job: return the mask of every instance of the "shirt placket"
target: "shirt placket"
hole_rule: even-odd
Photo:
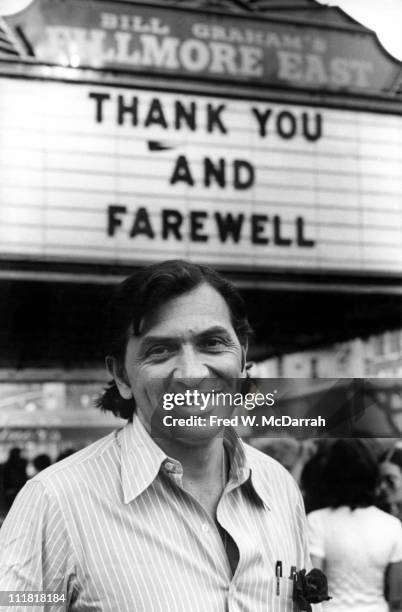
[[[229,497],[240,485],[237,479],[245,476],[244,472],[240,470],[236,477],[236,480],[229,480],[219,502],[217,510],[217,520],[222,529],[228,533],[235,543],[238,549],[239,555],[238,561],[235,572],[231,576],[231,572],[226,549],[222,542],[225,557],[230,573],[227,594],[226,612],[239,612],[245,609],[239,605],[239,584],[243,566],[247,563],[244,548],[242,544],[242,539],[238,537],[236,530],[226,520],[230,514],[229,509],[226,513],[226,505],[229,504]]]
[[[293,602],[287,597],[288,591],[287,576],[281,576],[279,583],[279,595],[277,588],[278,583],[268,555],[264,559],[264,551],[259,549],[260,539],[256,531],[253,541],[250,526],[254,524],[259,525],[261,518],[257,513],[265,511],[257,508],[251,509],[244,497],[240,501],[248,507],[248,511],[244,514],[244,518],[233,520],[235,513],[233,503],[230,503],[230,495],[235,495],[240,483],[230,485],[230,482],[218,506],[218,521],[234,540],[239,550],[239,559],[237,567],[228,589],[227,612],[292,612],[294,608]],[[256,580],[258,586],[248,587],[246,574]],[[250,513],[256,512],[255,517],[250,518]],[[240,472],[240,476],[244,475]]]
[[[183,469],[180,462],[169,458],[164,464],[164,470],[171,480],[182,490],[183,494],[190,498],[193,506],[197,509],[200,525],[200,533],[207,537],[219,555],[222,562],[222,565],[225,569],[225,582],[226,580],[228,592],[232,581],[232,576],[229,562],[224,544],[222,540],[221,535],[215,522],[198,501],[183,488]]]

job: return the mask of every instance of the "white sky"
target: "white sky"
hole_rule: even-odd
[[[352,17],[358,21],[376,32],[383,46],[397,59],[402,60],[402,0],[317,0],[323,4],[337,6],[341,8]]]
[[[317,0],[321,3],[340,7],[354,18],[364,25],[376,31],[384,47],[393,55],[400,60],[402,60],[402,0]],[[30,3],[30,0],[0,0],[0,14],[6,14],[20,10]]]

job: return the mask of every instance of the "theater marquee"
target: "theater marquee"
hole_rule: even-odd
[[[2,257],[114,264],[127,264],[178,257],[240,269],[251,266],[255,269],[391,273],[402,272],[401,195],[402,134],[399,116],[304,106],[89,85],[30,81],[3,78],[0,82],[0,252]]]
[[[150,75],[179,76],[190,79],[256,84],[266,87],[279,86],[346,92],[391,92],[400,71],[399,63],[384,52],[372,32],[354,28],[348,21],[347,27],[332,29],[316,25],[292,23],[275,18],[269,20],[249,15],[228,15],[169,7],[154,6],[140,3],[72,0],[35,0],[27,9],[7,19],[8,25],[24,46],[28,45],[36,61],[65,66],[113,70]]]

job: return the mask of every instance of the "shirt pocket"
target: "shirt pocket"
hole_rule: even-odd
[[[276,577],[272,576],[268,580],[266,601],[257,612],[292,612],[296,609],[293,602],[293,581],[286,576],[279,578],[279,594],[278,591],[278,581]]]

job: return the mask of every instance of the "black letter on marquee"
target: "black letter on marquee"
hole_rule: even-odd
[[[109,205],[107,209],[108,220],[107,231],[107,236],[114,236],[116,228],[121,226],[122,224],[121,218],[116,215],[121,214],[127,214],[127,207],[119,205]]]
[[[103,121],[103,111],[102,113],[103,107],[103,102],[106,100],[110,99],[111,96],[108,94],[104,94],[92,92],[93,93],[89,93],[89,98],[94,99],[95,99],[96,103],[96,112],[95,119],[97,120],[95,121],[99,123]]]
[[[263,223],[268,221],[268,215],[251,215],[251,228],[252,226],[251,240],[253,244],[261,244],[266,245],[270,241],[265,237],[259,235],[265,230]]]
[[[273,219],[273,228],[274,240],[274,244],[280,246],[288,246],[292,244],[292,240],[288,238],[283,238],[280,233],[281,227],[281,218],[278,216],[274,216]]]
[[[207,218],[208,214],[202,211],[190,211],[190,239],[195,242],[208,242],[208,236],[202,234],[196,233],[200,230],[204,229],[203,221],[202,220]]]
[[[156,124],[166,129],[168,126],[166,120],[164,116],[160,100],[156,98],[153,98],[146,118],[144,124],[145,128],[152,124]]]
[[[244,160],[234,160],[234,188],[240,190],[244,190],[248,188],[253,185],[255,176],[254,169],[252,165],[248,162]],[[246,172],[242,182],[240,176],[242,167]]]
[[[139,234],[146,234],[149,238],[154,239],[154,232],[150,223],[150,220],[147,211],[144,207],[138,209],[130,234],[130,237],[134,237]]]
[[[137,126],[138,122],[137,110],[138,106],[138,98],[133,96],[131,104],[125,104],[123,95],[118,95],[118,106],[117,110],[118,120],[118,125],[122,125],[124,122],[124,116],[126,113],[131,114],[131,123],[133,126]]]
[[[306,139],[310,141],[315,141],[322,137],[322,118],[321,114],[315,114],[315,133],[309,132],[308,127],[308,120],[309,118],[307,113],[303,111],[302,116],[303,133]]]
[[[223,104],[214,109],[211,104],[207,104],[207,132],[213,132],[215,124],[219,128],[222,133],[226,134],[227,130],[223,124],[219,115],[225,109],[225,105]]]
[[[297,245],[301,247],[314,247],[315,245],[315,241],[304,238],[304,219],[301,217],[297,217],[296,220],[296,229],[297,241]]]
[[[219,213],[215,213],[215,218],[217,223],[218,229],[219,238],[221,242],[225,243],[228,237],[231,236],[231,237],[235,243],[239,243],[241,231],[244,219],[244,215],[240,213],[237,217],[233,217],[231,213],[227,213],[225,217]]]
[[[182,125],[182,120],[184,120],[188,127],[192,130],[196,130],[196,109],[195,102],[190,102],[190,109],[185,108],[180,101],[175,101],[175,126],[176,130],[180,129]]]
[[[162,238],[167,241],[169,234],[170,230],[176,239],[180,241],[183,240],[179,230],[181,225],[183,221],[183,216],[179,211],[172,209],[162,209]]]
[[[257,119],[259,126],[259,135],[262,137],[266,136],[267,131],[266,130],[266,125],[271,113],[271,109],[267,109],[264,113],[262,113],[256,108],[252,107],[251,110]]]
[[[188,185],[192,186],[194,185],[194,181],[191,174],[185,155],[180,155],[177,159],[175,167],[173,173],[172,177],[170,179],[170,184],[174,184],[179,181],[185,181]]]
[[[287,111],[283,111],[278,114],[276,121],[277,130],[280,136],[285,139],[290,139],[295,135],[296,131],[296,120],[293,114]],[[288,127],[284,130],[283,121],[285,119],[285,128],[286,128],[286,120],[288,123]]]
[[[220,158],[218,162],[218,167],[215,167],[212,161],[207,157],[204,160],[204,185],[208,188],[211,184],[211,178],[213,177],[218,185],[223,188],[226,184],[225,179],[225,163],[224,159]]]

